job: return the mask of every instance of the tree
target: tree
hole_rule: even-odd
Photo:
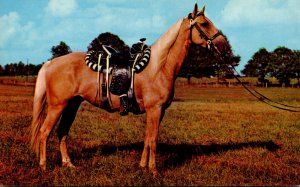
[[[54,45],[51,49],[52,56],[51,59],[55,59],[54,58],[68,54],[72,52],[71,48],[64,42],[62,41],[58,44],[60,45],[55,46]]]
[[[26,73],[26,68],[25,64],[21,61],[20,60],[18,64],[15,64],[16,68],[16,75],[25,75]]]
[[[229,53],[226,57],[224,62],[221,62],[216,59],[213,60],[216,61],[214,65],[215,71],[216,76],[217,76],[219,82],[219,78],[232,78],[235,76],[231,73],[234,71],[228,71],[228,70],[233,68],[231,67],[235,67],[238,66],[241,58],[239,55],[234,55],[233,53]]]
[[[268,80],[266,78],[269,72],[269,69],[268,69],[271,62],[271,53],[270,53],[264,48],[260,48],[252,57],[245,66],[245,68],[241,72],[247,76],[256,77],[258,77],[258,81],[264,83],[268,82]]]
[[[300,51],[298,50],[299,51],[294,51],[295,55],[294,53],[294,62],[293,66],[295,74],[295,78],[297,78],[297,83],[299,87],[300,85]]]
[[[200,46],[191,44],[188,54],[184,61],[179,73],[179,77],[184,77],[188,79],[188,83],[190,82],[190,78],[193,77],[210,77],[210,76],[215,74],[215,72],[213,64],[214,64],[213,59],[214,59],[212,54],[207,51],[207,49]]]
[[[300,55],[299,51],[294,51],[285,47],[281,46],[277,48],[272,52],[269,52],[264,48],[259,49],[248,62],[245,67],[242,73],[248,76],[252,76],[257,77],[260,82],[267,82],[265,78],[267,76],[273,76],[282,84],[286,86],[290,85],[290,78],[297,78],[299,85],[300,73]]]
[[[12,76],[16,76],[33,75],[37,75],[38,73],[38,72],[42,66],[42,64],[35,65],[31,64],[26,65],[21,61],[18,63],[14,63],[6,64],[4,67],[0,66],[0,75]]]
[[[15,76],[16,74],[16,70],[17,72],[16,68],[16,64],[11,64],[13,63],[9,64],[6,64],[4,68],[5,72],[5,75],[11,76]]]
[[[285,47],[279,46],[281,47],[276,48],[272,54],[271,57],[272,62],[269,66],[270,71],[272,76],[276,77],[278,81],[282,84],[286,86],[289,86],[290,84],[290,79],[296,77],[296,73],[295,71],[296,65],[295,67],[295,62],[297,58],[296,53],[295,53],[291,50]]]
[[[199,45],[195,45],[191,44],[191,46],[179,73],[179,76],[188,78],[188,82],[189,82],[191,77],[204,77],[217,76],[219,81],[220,76],[221,77],[229,77],[233,76],[228,72],[228,67],[233,66],[238,66],[238,65],[240,61],[240,56],[235,56],[232,52],[228,53],[225,59],[227,61],[221,61],[205,48],[204,48]]]
[[[0,67],[0,76],[4,75],[5,72],[3,67],[2,66],[1,64]]]
[[[116,35],[109,32],[105,32],[100,34],[90,43],[88,47],[88,51],[92,50],[97,51],[103,51],[102,45],[108,45],[114,48],[119,51],[125,51],[129,52],[129,46],[125,44],[126,43],[122,40]]]

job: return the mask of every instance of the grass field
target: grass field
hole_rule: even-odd
[[[175,100],[167,111],[160,128],[157,158],[158,168],[160,172],[159,176],[154,177],[148,172],[139,167],[143,144],[145,121],[145,115],[120,117],[118,113],[107,113],[86,103],[82,105],[71,129],[68,141],[70,154],[77,169],[62,168],[58,146],[58,140],[54,131],[52,132],[48,142],[47,153],[47,172],[41,171],[34,154],[28,147],[28,128],[31,122],[31,118],[33,95],[33,87],[0,85],[0,185],[57,185],[61,186],[112,185],[116,186],[133,185],[138,186],[169,185],[269,185],[300,185],[300,114],[278,110],[257,101],[243,89],[239,87],[229,88],[199,88],[195,86],[176,85]],[[294,105],[300,105],[300,89],[267,88],[269,89],[257,89],[276,101]]]

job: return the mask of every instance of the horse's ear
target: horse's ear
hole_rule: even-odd
[[[194,17],[192,18],[195,18],[198,12],[198,6],[196,2],[195,4],[192,16]]]
[[[202,9],[201,9],[199,14],[203,14],[204,16],[205,12],[205,4]]]

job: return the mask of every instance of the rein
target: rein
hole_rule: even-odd
[[[239,75],[239,74],[233,65],[231,65],[232,70],[227,66],[226,66],[228,71],[229,71],[240,84],[252,95],[260,101],[266,104],[275,108],[291,112],[300,112],[299,110],[295,110],[299,108],[300,108],[300,107],[293,106],[284,104],[274,101],[260,93],[254,89],[250,87],[250,88],[245,85],[239,78],[237,75]]]
[[[291,112],[300,112],[300,110],[296,110],[300,108],[300,107],[293,106],[284,104],[274,101],[255,90],[255,89],[247,87],[239,78],[237,75],[239,75],[234,66],[231,63],[231,69],[224,63],[227,69],[234,77],[249,93],[260,101],[266,104],[275,108]],[[200,37],[205,39],[207,42],[207,49],[211,52],[212,52],[214,56],[220,59],[220,61],[225,62],[225,60],[221,55],[221,53],[218,48],[214,45],[213,40],[217,38],[219,36],[223,36],[225,37],[221,31],[219,31],[210,38],[207,35],[195,21],[197,17],[204,14],[200,12],[200,13],[197,14],[195,18],[193,18],[191,12],[188,16],[189,21],[190,19],[190,40],[193,44],[194,43],[192,39],[192,30],[194,26],[199,33]]]

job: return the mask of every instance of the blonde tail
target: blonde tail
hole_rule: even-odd
[[[39,132],[41,127],[45,119],[46,115],[47,104],[46,91],[46,83],[45,76],[46,68],[44,64],[43,66],[40,70],[37,77],[35,90],[33,106],[33,118],[32,123],[30,127],[30,134],[31,138],[30,142],[30,146],[36,153],[38,156],[39,150],[40,139]]]

